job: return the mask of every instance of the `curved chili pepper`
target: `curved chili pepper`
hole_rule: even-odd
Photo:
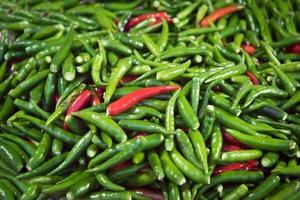
[[[255,160],[250,160],[244,163],[235,163],[222,166],[216,167],[213,173],[214,175],[218,175],[222,173],[227,171],[244,170],[250,170],[256,169],[256,168],[259,164],[259,162]]]
[[[249,71],[247,71],[246,74],[250,79],[253,84],[255,85],[259,85],[261,83],[259,81],[253,73]]]
[[[242,9],[244,7],[237,5],[232,5],[224,7],[223,7],[216,10],[211,13],[203,19],[200,23],[201,26],[204,27],[208,27],[209,25],[209,23],[214,22],[221,18],[222,17],[238,11]]]
[[[164,93],[180,89],[180,88],[181,87],[173,85],[175,86],[159,86],[155,87],[143,88],[137,90],[124,96],[116,101],[110,104],[107,108],[107,113],[112,116],[117,115],[129,109],[137,103],[145,99]]]
[[[150,18],[154,18],[156,21],[154,22],[155,24],[161,22],[163,21],[161,20],[165,20],[169,23],[171,23],[173,22],[171,18],[170,17],[166,12],[158,12],[154,13],[149,13],[140,15],[132,19],[130,19],[126,26],[125,30],[127,31],[131,28],[135,26],[141,22]]]
[[[68,109],[66,113],[66,115],[68,115],[73,112],[79,111],[81,109],[86,106],[89,101],[91,96],[91,92],[88,90],[84,90],[81,94],[80,93],[72,103]]]
[[[256,51],[256,48],[250,44],[242,44],[241,46],[249,55],[253,55]]]
[[[66,113],[66,116],[70,115],[73,111],[74,112],[78,111],[87,106],[86,105],[90,102],[90,101],[92,93],[88,90],[84,90],[83,92],[78,95],[69,107]],[[66,131],[67,127],[67,125],[68,124],[64,123],[63,127]]]

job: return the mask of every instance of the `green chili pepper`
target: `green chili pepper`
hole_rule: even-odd
[[[298,182],[292,181],[293,182],[286,183],[282,185],[282,186],[277,189],[278,192],[277,192],[269,197],[269,199],[282,199],[291,197],[296,194],[294,193],[299,190],[299,186],[300,186]]]
[[[38,146],[37,149],[28,162],[26,168],[30,171],[40,165],[45,160],[48,153],[49,153],[51,141],[51,137],[49,135],[45,134],[44,133],[43,137]]]
[[[156,77],[157,80],[168,81],[172,80],[181,75],[187,70],[191,63],[191,62],[189,59],[188,61],[177,67],[174,67],[161,70],[157,72]]]
[[[73,39],[75,35],[76,34],[73,26],[71,26],[66,36],[65,40],[62,45],[53,58],[52,62],[51,63],[50,68],[51,72],[55,73],[58,72],[61,66],[61,65],[67,56],[69,51],[70,50],[72,45]]]
[[[167,151],[163,150],[160,155],[160,156],[164,170],[165,170],[166,176],[170,181],[177,185],[183,185],[186,181],[186,180],[183,174],[179,170],[173,162],[170,157]]]
[[[155,133],[159,133],[165,135],[173,134],[168,131],[168,130],[163,127],[159,125],[148,121],[136,120],[129,120],[121,119],[118,124],[123,128],[125,129],[137,131],[143,131]]]
[[[90,174],[85,172],[81,172],[76,176],[68,177],[61,181],[55,185],[52,185],[44,189],[43,188],[43,192],[48,193],[46,194],[51,194],[67,190],[70,186],[74,185],[75,183],[84,179],[85,178],[90,176]]]
[[[158,155],[155,151],[151,150],[148,154],[147,159],[158,180],[160,180],[164,179],[165,175],[164,169],[162,167],[161,161]]]
[[[198,183],[205,183],[209,184],[210,182],[210,177],[203,174],[203,172],[188,161],[174,148],[173,149],[170,154],[171,157],[176,166],[183,172],[183,174],[190,178],[192,180]]]
[[[145,45],[154,56],[158,57],[160,54],[160,50],[159,48],[155,43],[148,35],[144,34],[140,37],[143,39]]]
[[[259,135],[251,126],[251,125],[241,119],[236,117],[221,109],[217,107],[215,107],[216,117],[219,122],[229,128],[231,128],[254,136]]]
[[[187,135],[187,134],[180,129],[177,130],[176,131],[176,140],[179,147],[181,151],[186,158],[186,159],[192,163],[196,166],[200,168],[203,167],[197,158],[193,148],[192,144]]]
[[[20,96],[36,85],[43,80],[44,80],[49,73],[50,72],[47,68],[47,70],[42,71],[31,77],[20,83],[16,88],[12,89],[9,93],[9,95],[15,98]]]
[[[105,170],[117,164],[127,160],[133,157],[135,153],[136,153],[142,150],[147,141],[143,136],[142,136],[131,142],[129,144],[124,147],[123,151],[120,152],[116,154],[111,158],[105,162],[93,168],[86,170],[88,172],[100,172]]]
[[[263,173],[260,171],[254,172],[252,171],[239,170],[235,171],[231,171],[225,172],[217,176],[213,177],[210,184],[205,186],[200,189],[201,194],[202,193],[206,191],[210,188],[218,184],[229,182],[234,183],[254,183],[259,182],[263,180]]]
[[[195,153],[200,161],[206,175],[208,173],[208,169],[207,158],[206,146],[202,136],[200,132],[196,130],[197,131],[189,130],[188,136],[189,136],[193,145],[193,147],[195,151]]]
[[[241,198],[246,195],[248,191],[248,187],[244,184],[243,184],[239,186],[238,187],[228,194],[222,199],[226,200],[236,200]]]
[[[212,131],[214,122],[215,120],[215,111],[214,106],[210,105],[209,104],[206,108],[205,115],[204,119],[202,120],[201,133],[203,137],[204,140],[207,140],[209,137]]]
[[[109,178],[103,173],[100,173],[96,175],[96,178],[99,183],[100,184],[107,189],[114,191],[121,191],[125,190],[125,188],[121,186],[114,184],[116,183],[111,182]]]
[[[115,139],[120,142],[123,142],[127,140],[127,137],[125,133],[118,124],[117,124],[109,117],[104,114],[100,114],[95,112],[84,110],[71,114],[82,119],[88,122],[93,124],[104,131],[105,133],[109,134]]]
[[[34,117],[33,117],[26,115],[21,115],[23,116],[19,116],[19,118],[28,120],[29,121],[36,126],[41,129],[46,131],[47,133],[61,141],[70,144],[74,144],[79,140],[79,136],[73,134],[58,127],[54,125],[46,125],[45,121],[40,120]]]
[[[82,197],[88,194],[97,186],[97,183],[95,177],[88,177],[76,183],[71,187],[70,188],[66,194],[66,197],[70,199],[77,199]]]
[[[179,200],[180,198],[180,193],[178,185],[177,185],[172,182],[171,181],[168,185],[168,199],[170,199]]]
[[[295,148],[295,144],[293,141],[289,140],[284,140],[269,138],[257,136],[247,135],[244,134],[232,129],[226,129],[227,132],[241,142],[251,147],[264,150],[277,151],[283,150],[287,150]]]
[[[168,24],[166,20],[163,20],[162,26],[162,30],[159,38],[156,43],[160,50],[161,51],[165,50],[166,46],[167,48],[169,37],[169,28]]]
[[[67,167],[71,164],[77,159],[81,156],[81,155],[86,149],[91,142],[94,133],[90,131],[84,135],[73,147],[72,149],[68,154],[65,160],[57,167],[52,171],[48,174],[51,175],[55,174],[61,171]]]
[[[231,108],[236,108],[241,99],[243,98],[246,93],[247,95],[247,93],[250,89],[252,86],[252,82],[248,80],[244,82],[236,95]]]
[[[210,160],[210,164],[214,164],[219,161],[220,157],[221,157],[221,153],[223,146],[223,139],[221,131],[219,127],[217,127],[213,132],[211,138],[211,149]],[[204,152],[204,149],[203,150]]]
[[[0,183],[0,192],[1,198],[6,199],[12,200],[14,199],[14,195],[12,190],[10,189],[12,188],[7,187],[9,186],[1,182]]]
[[[4,160],[13,170],[18,172],[19,171],[23,168],[23,161],[21,157],[16,150],[7,144],[3,143],[5,142],[0,141],[1,145],[0,148],[0,152],[1,156]]]
[[[125,74],[130,68],[132,64],[132,59],[129,57],[122,59],[118,62],[117,66],[114,70],[110,76],[104,97],[105,102],[109,102],[112,96],[115,91],[116,87],[118,83]]]
[[[211,52],[204,48],[200,47],[196,48],[197,47],[188,47],[184,48],[180,47],[176,47],[171,49],[170,49],[161,53],[160,56],[161,59],[163,60],[175,57],[186,56],[197,55],[208,56],[212,57]]]
[[[264,181],[248,194],[245,198],[245,200],[255,200],[262,199],[268,196],[275,188],[279,186],[280,182],[280,177],[276,175],[271,175],[264,180]]]
[[[244,150],[234,151],[226,152],[222,153],[221,157],[221,161],[224,162],[244,162],[249,160],[256,159],[260,158],[262,155],[262,151],[254,149],[252,150]]]
[[[261,160],[261,164],[263,167],[267,167],[269,168],[273,166],[277,163],[279,159],[279,155],[275,153],[271,152],[269,152],[265,154]]]

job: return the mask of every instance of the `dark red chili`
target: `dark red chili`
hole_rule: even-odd
[[[232,144],[240,147],[244,147],[245,145],[240,142],[229,134],[224,130],[222,128],[222,132],[224,140],[230,144]]]
[[[107,108],[107,114],[112,116],[117,115],[129,109],[135,105],[136,104],[145,99],[164,93],[180,89],[180,87],[178,86],[172,85],[174,86],[159,86],[146,88],[142,88],[128,94],[122,97],[116,101],[110,104]]]
[[[300,54],[300,43],[298,44],[294,44],[289,46],[285,48],[285,51],[288,53],[293,53]]]
[[[135,80],[137,77],[133,75],[127,75],[123,77],[121,81],[121,83],[125,83]]]
[[[217,175],[227,171],[244,170],[254,171],[258,170],[258,168],[259,162],[255,160],[250,160],[244,163],[236,163],[220,166],[215,168],[214,172],[212,173],[215,175]]]
[[[98,87],[99,88],[95,88],[95,90],[97,94],[99,97],[100,98],[102,98],[105,90],[104,88]]]
[[[66,113],[66,116],[72,113],[80,110],[87,106],[90,102],[92,94],[91,91],[87,90],[84,90],[83,92],[79,94],[71,104],[68,109]],[[67,126],[65,122],[62,128],[67,129]]]
[[[204,27],[208,27],[210,23],[212,23],[216,21],[222,17],[238,11],[242,9],[244,7],[237,5],[231,5],[229,6],[223,7],[216,10],[211,13],[203,19],[200,23],[201,26]]]
[[[133,191],[144,196],[149,197],[149,199],[156,200],[162,200],[164,199],[160,191],[159,190],[155,190],[151,188],[144,187],[142,188],[135,188],[130,191]]]
[[[53,96],[53,100],[56,102],[58,102],[58,101],[60,97],[57,93],[56,95]]]
[[[224,145],[223,147],[223,151],[225,152],[234,151],[241,150],[243,149],[239,146],[235,145]]]
[[[242,44],[241,46],[249,55],[253,55],[255,53],[256,49],[255,47],[250,44]]]
[[[91,103],[93,105],[97,105],[101,103],[102,101],[103,95],[105,90],[103,89],[105,88],[102,88],[98,87],[100,88],[95,88],[95,92],[92,92]]]
[[[255,85],[259,85],[261,83],[259,81],[253,73],[249,71],[247,71],[246,74],[250,79],[253,84]]]
[[[101,102],[100,98],[95,94],[93,94],[91,100],[91,105],[94,105],[92,106],[100,104]]]
[[[123,169],[132,165],[133,164],[131,160],[126,160],[128,161],[125,161],[121,163],[117,164],[109,169],[110,174],[111,173],[119,171]]]
[[[171,18],[170,17],[166,12],[157,12],[155,13],[149,13],[140,15],[134,18],[130,19],[131,20],[127,23],[126,28],[127,31],[131,28],[135,26],[141,22],[150,18],[152,18],[156,19],[156,22],[162,22],[160,21],[165,20],[169,23],[171,23],[173,22]]]

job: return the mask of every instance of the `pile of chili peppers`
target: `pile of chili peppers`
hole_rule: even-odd
[[[173,200],[216,199],[237,200],[282,199],[295,200],[300,199],[300,89],[300,0],[237,0],[219,1],[215,0],[95,1],[63,0],[58,1],[28,0],[1,0],[0,8],[0,199],[80,199],[157,200],[166,199]]]

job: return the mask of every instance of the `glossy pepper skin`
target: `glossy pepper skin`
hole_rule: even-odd
[[[90,101],[92,93],[88,90],[85,90],[79,94],[74,100],[69,107],[66,112],[66,116],[70,115],[72,112],[76,112],[82,109],[88,105]],[[64,123],[63,128],[67,130],[67,125],[68,124]]]
[[[200,23],[201,26],[204,27],[208,27],[209,25],[209,23],[215,22],[215,21],[224,16],[238,11],[242,9],[244,7],[233,5],[225,7],[221,8],[220,8],[214,11],[204,18]]]
[[[135,26],[141,22],[145,20],[150,18],[154,18],[156,23],[162,21],[162,20],[166,20],[168,23],[172,23],[172,19],[170,18],[166,12],[159,12],[155,13],[150,13],[141,15],[134,18],[130,19],[126,26],[125,30],[127,30],[127,31],[131,28]]]
[[[149,98],[153,96],[172,91],[177,90],[181,87],[175,86],[158,86],[156,87],[142,88],[122,97],[118,100],[108,105],[107,112],[110,115],[118,115],[118,114],[127,110],[133,106],[137,103],[145,99]]]

